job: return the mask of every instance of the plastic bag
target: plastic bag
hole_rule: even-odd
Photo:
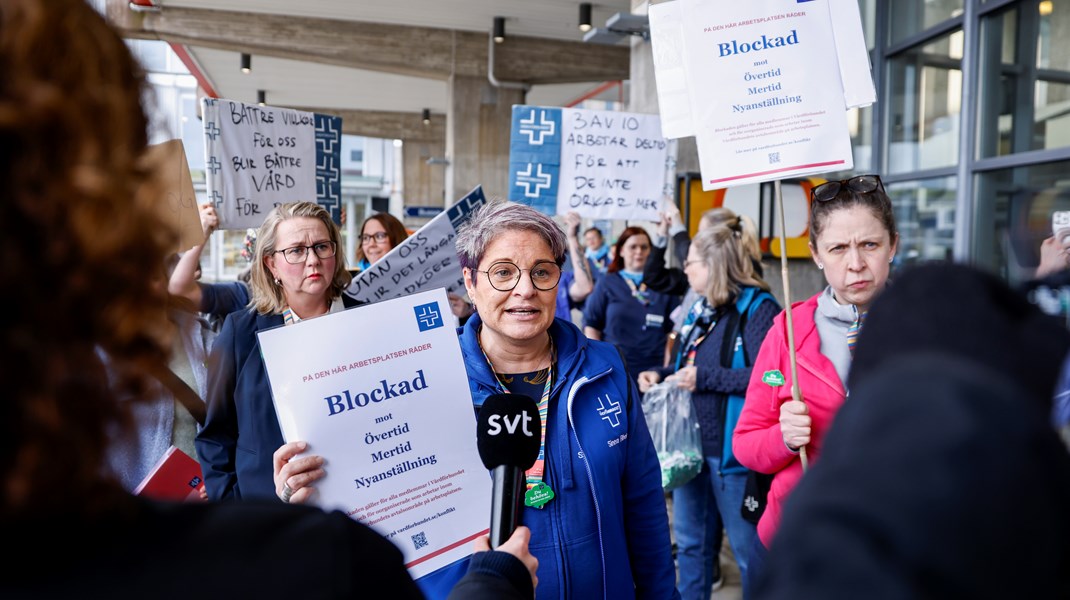
[[[663,382],[653,386],[642,397],[642,408],[661,465],[662,483],[665,490],[669,491],[686,483],[698,475],[702,468],[704,459],[702,451],[700,428],[691,400],[691,392],[679,387],[673,382]]]

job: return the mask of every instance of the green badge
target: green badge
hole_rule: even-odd
[[[785,379],[782,373],[778,370],[772,370],[764,373],[762,377],[763,382],[773,387],[783,386],[785,383]]]
[[[544,482],[540,482],[525,493],[525,506],[541,509],[547,503],[555,497],[555,495],[551,488]]]

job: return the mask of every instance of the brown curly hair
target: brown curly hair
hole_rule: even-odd
[[[129,422],[118,396],[142,397],[153,373],[166,369],[172,330],[167,318],[166,289],[158,277],[177,233],[156,215],[154,186],[140,160],[147,145],[147,123],[142,101],[146,78],[124,42],[84,0],[4,0],[0,5],[0,177],[6,191],[0,204],[0,278],[9,285],[2,337],[5,360],[0,363],[0,379],[6,387],[0,420],[0,456],[3,460],[1,516],[94,510],[107,504],[120,489],[101,475],[110,432]]]

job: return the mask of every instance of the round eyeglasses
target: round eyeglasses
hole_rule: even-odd
[[[558,285],[561,275],[561,269],[556,263],[548,261],[544,262],[537,262],[531,269],[522,269],[512,262],[502,261],[494,263],[485,271],[476,271],[486,274],[492,287],[499,291],[511,291],[518,285],[523,271],[527,271],[534,287],[541,291],[551,291]]]
[[[825,202],[834,199],[844,187],[853,191],[860,193],[869,193],[879,189],[883,189],[883,185],[878,175],[861,175],[847,179],[836,181],[830,181],[814,187],[811,193],[811,200],[819,202]]]
[[[299,264],[306,261],[309,249],[311,249],[319,259],[326,259],[335,256],[336,252],[336,244],[332,241],[325,241],[306,246],[295,246],[281,250],[274,251],[277,253],[282,253],[286,261],[291,264]]]

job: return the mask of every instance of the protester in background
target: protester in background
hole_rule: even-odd
[[[580,215],[573,210],[565,214],[565,228],[568,247],[568,256],[572,269],[562,271],[562,277],[557,289],[555,316],[572,321],[572,309],[582,309],[584,302],[594,289],[594,278],[590,261],[586,258],[578,238],[578,233],[581,221]]]
[[[474,307],[466,296],[450,292],[447,295],[451,312],[458,320],[458,327],[463,327],[466,322],[475,311]]]
[[[173,445],[193,459],[197,457],[194,441],[206,414],[205,400],[208,376],[207,361],[216,334],[206,319],[184,298],[168,297],[168,316],[175,329],[171,340],[168,381],[154,383],[143,401],[129,402],[134,426],[129,428],[115,428],[107,457],[108,466],[127,491],[134,491]],[[170,273],[160,272],[157,283],[162,287]],[[174,253],[168,260],[168,269],[180,260]]]
[[[898,240],[891,202],[878,175],[863,175],[844,180],[827,182],[813,188],[811,195],[809,248],[819,269],[823,269],[828,285],[824,291],[792,307],[798,374],[802,401],[793,400],[790,361],[784,313],[778,315],[755,360],[744,408],[735,431],[733,449],[741,464],[760,473],[774,474],[765,510],[758,525],[759,538],[749,559],[750,589],[762,569],[766,552],[778,527],[783,503],[803,474],[798,452],[805,446],[811,465],[820,459],[825,433],[848,393],[846,385],[854,345],[869,306],[886,285]]]
[[[477,309],[459,336],[476,410],[492,393],[521,393],[539,401],[544,420],[543,458],[527,474],[528,488],[552,491],[552,498],[540,507],[526,506],[520,520],[531,529],[531,553],[539,560],[538,598],[677,598],[666,510],[659,465],[634,384],[625,376],[620,356],[612,346],[585,338],[574,324],[554,317],[555,298],[566,249],[565,235],[552,219],[525,205],[508,202],[492,202],[480,208],[458,232],[457,248],[467,290]],[[275,479],[280,498],[289,487],[291,502],[304,502],[313,493],[314,482],[325,474],[320,456],[292,459],[304,446],[292,444],[280,450]]]
[[[151,395],[157,374],[167,372],[173,326],[168,320],[161,266],[179,236],[159,212],[162,191],[150,180],[140,160],[147,146],[148,123],[141,103],[148,91],[143,72],[124,42],[84,0],[4,0],[0,9],[0,172],[6,191],[0,206],[0,249],[5,257],[23,257],[30,247],[34,256],[0,263],[4,281],[18,282],[18,293],[9,294],[6,306],[15,313],[0,332],[5,393],[0,401],[0,482],[0,531],[18,550],[4,559],[0,598],[150,597],[253,598],[420,598],[394,544],[341,513],[275,504],[170,504],[131,497],[102,468],[113,431],[131,426],[128,408]],[[476,554],[472,575],[462,583],[465,598],[500,598],[503,583],[513,583],[511,598],[531,597],[535,561],[525,552],[523,535],[506,545],[523,563],[495,551]],[[499,560],[509,561],[514,570],[496,569]]]
[[[737,461],[732,452],[732,428],[738,419],[751,372],[750,364],[780,308],[768,291],[769,285],[756,276],[743,245],[742,225],[739,218],[702,230],[690,245],[685,269],[692,288],[701,296],[689,312],[673,365],[639,373],[639,390],[645,392],[663,379],[690,391],[701,432],[704,467],[697,477],[673,490],[673,528],[676,542],[680,593],[685,600],[708,600],[719,573],[717,568],[722,520],[744,583],[744,597],[750,597],[747,585],[747,559],[756,537],[755,525],[742,517],[741,510],[748,470]]]
[[[1070,327],[1070,229],[1060,229],[1055,235],[1044,240],[1040,248],[1040,259],[1035,279],[1024,284],[1022,290],[1028,299],[1035,304],[1045,313],[1057,317],[1064,327]],[[1070,448],[1070,356],[1068,356],[1054,392],[1054,403],[1052,413],[1052,424],[1060,433],[1066,445]]]
[[[591,227],[584,231],[584,242],[586,247],[585,254],[596,274],[596,276],[605,274],[612,259],[609,255],[610,249],[605,240],[602,231],[596,227]]]
[[[360,238],[360,247],[357,251],[356,260],[357,272],[366,270],[371,264],[375,263],[408,237],[408,233],[404,226],[399,220],[388,213],[381,212],[370,216],[363,222]]]
[[[812,466],[787,503],[757,596],[763,599],[838,598],[1070,598],[1070,457],[1048,423],[1053,386],[1070,345],[1070,335],[1054,318],[1046,316],[992,275],[957,264],[928,264],[906,272],[873,304],[849,376],[851,394],[826,436],[822,461]]]
[[[204,246],[220,223],[214,205],[204,204],[199,207],[199,213],[205,240],[183,253],[172,271],[168,280],[168,291],[173,296],[186,299],[201,313],[216,322],[221,322],[228,314],[246,307],[250,299],[247,283],[239,279],[238,281],[206,284],[199,281],[201,273],[200,261]]]
[[[213,500],[261,498],[276,496],[272,479],[272,454],[283,442],[257,337],[257,332],[338,311],[356,302],[340,292],[351,282],[343,256],[337,253],[341,234],[327,212],[321,205],[309,202],[281,204],[268,214],[258,233],[251,280],[252,308],[229,316],[212,351],[208,395],[208,416],[204,427],[196,439],[209,498]]]
[[[606,275],[599,280],[584,309],[584,333],[592,339],[609,341],[621,350],[633,383],[640,372],[662,366],[667,336],[672,328],[671,313],[679,302],[679,298],[651,290],[644,284],[642,270],[650,250],[650,237],[644,229],[632,226],[625,229],[618,238],[616,257],[610,265]]]

